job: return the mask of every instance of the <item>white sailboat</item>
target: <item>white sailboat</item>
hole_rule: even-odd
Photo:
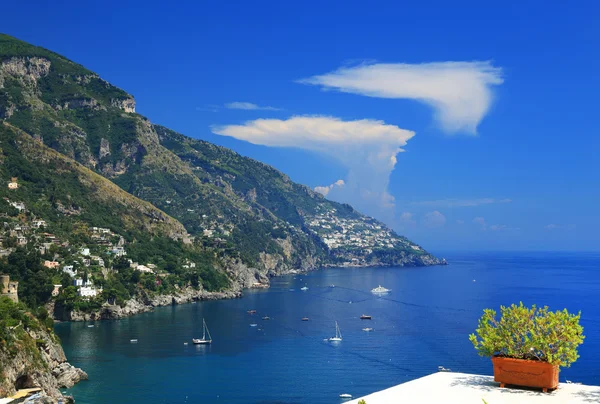
[[[329,340],[331,342],[338,342],[342,341],[342,335],[338,324],[336,320],[335,324],[336,326],[336,333],[335,337],[330,337]]]
[[[203,320],[203,335],[201,339],[195,339],[197,338],[192,339],[193,343],[196,344],[204,345],[211,344],[212,342],[212,338],[209,331],[204,319]]]

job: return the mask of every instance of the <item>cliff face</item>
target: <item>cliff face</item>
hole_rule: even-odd
[[[4,327],[1,338],[0,361],[1,378],[0,383],[0,397],[12,396],[18,389],[31,388],[42,388],[42,396],[47,397],[46,402],[52,403],[64,398],[58,388],[68,388],[82,380],[87,380],[87,374],[80,369],[74,367],[67,362],[64,352],[56,336],[43,324],[28,313],[24,312],[23,307],[10,302],[7,298],[2,298],[0,304],[3,310],[0,321]]]

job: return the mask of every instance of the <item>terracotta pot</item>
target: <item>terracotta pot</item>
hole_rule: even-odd
[[[556,389],[558,385],[559,366],[550,364],[546,362],[502,357],[492,357],[492,361],[494,366],[494,380],[500,383],[500,387],[508,385],[542,388],[545,393],[549,389]]]

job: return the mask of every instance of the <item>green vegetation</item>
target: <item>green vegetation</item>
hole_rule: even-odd
[[[33,357],[37,359],[41,362],[41,357],[37,347],[36,341],[31,338],[26,331],[38,331],[42,329],[49,332],[52,332],[53,323],[52,319],[48,319],[48,313],[40,311],[41,318],[36,318],[30,313],[25,305],[15,303],[6,297],[0,297],[0,345],[2,349],[6,349],[11,355],[15,355],[19,352],[25,350],[31,353]]]
[[[388,265],[395,263],[422,264],[427,252],[410,250],[400,243],[392,244],[371,235],[373,248],[346,247],[337,252],[326,245],[323,239],[330,234],[308,222],[325,211],[335,219],[346,219],[356,226],[353,238],[358,240],[376,227],[391,238],[400,239],[382,224],[355,211],[351,206],[330,201],[269,166],[207,142],[191,139],[161,126],[153,125],[141,115],[123,111],[134,102],[126,92],[104,81],[91,71],[52,52],[0,34],[0,61],[11,63],[12,68],[0,68],[0,184],[18,176],[19,188],[10,190],[0,185],[0,198],[24,203],[27,207],[22,213],[0,199],[0,212],[12,226],[38,219],[46,220],[45,228],[28,233],[30,244],[18,249],[15,234],[5,238],[3,247],[12,249],[9,257],[0,259],[0,268],[21,283],[19,294],[22,300],[34,308],[49,301],[53,283],[65,286],[56,299],[59,306],[86,311],[98,310],[105,302],[122,304],[137,294],[172,293],[185,286],[220,292],[232,285],[226,269],[239,260],[263,275],[288,269],[313,268],[325,264],[345,264],[361,258],[361,264]],[[80,298],[70,276],[41,266],[43,260],[57,260],[62,265],[73,265],[78,274],[104,290],[97,298]],[[154,266],[154,273],[139,273],[110,253],[107,245],[126,245],[127,258],[138,264]],[[95,227],[107,228],[117,236],[101,246],[94,244],[90,230]],[[82,246],[91,247],[91,254],[100,258],[104,264],[86,263],[75,253]],[[51,245],[44,255],[38,250],[43,242]],[[334,230],[340,234],[349,230],[336,223]]]
[[[480,319],[476,333],[468,336],[480,356],[499,356],[520,359],[537,360],[564,367],[568,367],[579,358],[577,347],[584,341],[583,330],[579,323],[581,313],[571,315],[567,310],[552,312],[547,307],[539,308],[534,305],[530,308],[526,307],[522,302],[518,305],[514,304],[508,307],[501,306],[500,313],[501,317],[497,321],[495,310],[485,309],[483,315]]]

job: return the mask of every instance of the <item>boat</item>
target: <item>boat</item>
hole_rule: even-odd
[[[300,320],[305,321],[309,321],[309,318],[308,317],[304,317]]]
[[[377,294],[384,294],[390,292],[391,290],[381,286],[380,284],[379,286],[371,290],[372,293]]]
[[[451,369],[448,369],[442,366],[438,366],[438,371],[443,372],[451,372]]]
[[[335,324],[336,326],[336,333],[335,337],[330,337],[329,340],[331,342],[338,342],[342,341],[342,335],[338,324],[336,320]]]
[[[269,316],[266,316],[262,317],[262,320],[270,320],[270,317]]]
[[[212,342],[212,338],[209,331],[204,319],[203,320],[203,335],[201,339],[195,339],[197,338],[192,339],[192,342],[197,345],[204,345],[211,344]]]
[[[256,312],[256,310],[248,310],[247,313],[252,315],[253,314],[257,313]]]
[[[92,328],[95,326],[92,324],[87,326],[88,328]]]
[[[130,339],[130,342],[133,343],[137,343],[138,341],[138,339]]]
[[[309,289],[307,286],[305,286],[300,289],[303,291],[305,291]]]
[[[250,327],[255,327],[258,325],[255,323],[251,324],[250,323]]]
[[[364,328],[361,330],[368,332],[373,331],[373,328],[366,327],[368,328]]]
[[[344,394],[340,394],[339,397],[341,398],[345,398],[349,399],[352,398],[352,395],[347,393],[342,393]]]
[[[328,286],[331,288],[335,288],[335,286],[336,285],[332,284]]]
[[[366,315],[364,314],[360,316],[360,319],[363,320],[371,320],[372,318],[372,316],[370,315]]]
[[[182,344],[187,345],[188,345],[188,342],[185,342]]]

